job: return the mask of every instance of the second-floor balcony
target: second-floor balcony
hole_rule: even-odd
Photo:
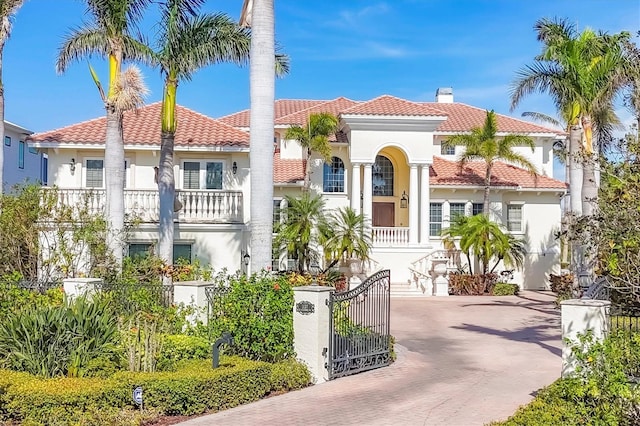
[[[175,207],[180,209],[175,213],[175,221],[186,223],[243,223],[243,195],[241,191],[214,190],[176,190],[176,198]],[[126,216],[133,220],[139,220],[143,222],[159,222],[159,194],[157,190],[134,189],[124,189],[124,210]],[[58,205],[71,206],[84,206],[88,212],[98,214],[104,211],[106,196],[104,189],[46,189],[57,192]]]

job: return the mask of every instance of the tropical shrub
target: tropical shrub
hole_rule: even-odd
[[[449,289],[451,294],[458,295],[476,295],[491,294],[498,280],[499,276],[495,273],[491,273],[479,275],[475,275],[460,273],[449,273]]]
[[[492,291],[492,295],[496,296],[517,295],[519,291],[519,287],[518,284],[506,283],[496,283]]]
[[[33,306],[17,311],[9,312],[0,324],[0,366],[13,370],[28,372],[37,376],[48,377],[65,376],[78,377],[87,376],[91,360],[98,359],[106,360],[115,358],[117,353],[118,330],[113,313],[108,303],[90,302],[83,298],[78,298],[61,306]]]
[[[573,298],[574,286],[574,274],[561,274],[563,275],[550,274],[549,276],[550,288],[552,292],[556,294],[556,304],[559,304],[561,301],[566,300]]]
[[[163,344],[160,352],[158,356],[157,366],[159,371],[172,371],[176,369],[180,362],[187,360],[193,360],[206,359],[212,357],[212,350],[211,345],[207,338],[196,336],[179,335],[168,335],[164,336]]]
[[[216,305],[216,311],[209,320],[212,340],[219,338],[225,332],[229,332],[233,338],[233,343],[229,349],[230,353],[258,360],[273,362],[288,358],[293,356],[293,288],[285,276],[274,277],[264,272],[249,276],[243,275],[226,276],[222,274],[217,275],[214,280],[219,287],[228,286],[228,291],[220,295]]]

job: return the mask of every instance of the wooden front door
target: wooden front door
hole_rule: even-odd
[[[391,227],[395,226],[395,203],[391,202],[374,202],[372,211],[373,215],[373,226],[378,227]]]

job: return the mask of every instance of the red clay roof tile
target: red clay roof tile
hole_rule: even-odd
[[[178,119],[178,124],[175,137],[175,146],[229,146],[245,148],[249,147],[249,134],[217,120],[181,106],[176,106],[176,112]],[[157,102],[133,111],[126,112],[123,119],[125,145],[159,145],[161,129],[161,102]],[[63,143],[77,143],[101,145],[105,144],[106,128],[106,116],[50,131],[31,135],[29,141],[47,141]]]
[[[319,104],[326,103],[326,100],[308,100],[283,99],[279,100],[276,100],[274,106],[275,120],[287,115],[296,113]],[[242,111],[225,116],[219,118],[219,121],[237,127],[250,127],[250,110],[247,109]]]
[[[430,184],[435,185],[458,186],[484,186],[485,164],[483,161],[469,161],[462,170],[457,162],[446,160],[440,157],[434,156],[432,165],[430,169]],[[501,162],[496,162],[493,168],[491,178],[491,186],[500,187],[518,187],[532,189],[538,188],[543,189],[566,189],[566,183],[543,175],[533,175],[524,169]]]
[[[341,115],[383,115],[406,116],[446,116],[447,114],[436,107],[422,103],[413,102],[388,95],[383,95],[372,100],[360,103],[350,108],[341,111]]]
[[[304,180],[304,160],[300,159],[281,159],[279,151],[274,154],[274,183],[294,183]]]

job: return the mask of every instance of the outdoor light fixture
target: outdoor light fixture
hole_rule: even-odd
[[[243,257],[244,265],[247,266],[249,265],[250,260],[250,256],[248,252],[245,252],[244,256]]]
[[[400,208],[407,208],[408,206],[408,197],[405,190],[403,193],[400,200]]]
[[[235,176],[236,174],[238,169],[237,162],[234,161],[232,165],[232,172]]]
[[[75,158],[71,158],[70,165],[70,169],[71,175],[74,175],[76,166],[76,163]]]

